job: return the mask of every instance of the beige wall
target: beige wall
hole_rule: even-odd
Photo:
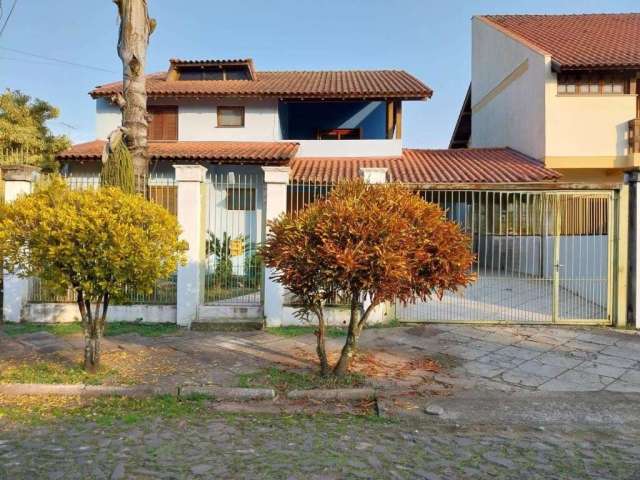
[[[470,143],[472,147],[496,147],[509,146],[535,158],[542,158],[544,154],[545,131],[544,126],[545,72],[547,58],[478,19],[474,18],[472,22],[472,135]]]

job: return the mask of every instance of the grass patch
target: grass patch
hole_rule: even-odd
[[[53,384],[76,384],[81,383],[93,385],[100,385],[107,379],[112,380],[119,379],[120,376],[117,371],[103,366],[99,371],[94,374],[90,374],[84,371],[80,365],[71,365],[67,364],[43,361],[34,361],[36,362],[4,365],[0,364],[0,383],[30,383]]]
[[[179,327],[175,324],[164,323],[154,324],[149,324],[134,322],[108,322],[105,331],[105,336],[115,336],[130,333],[137,333],[142,336],[149,337],[154,337],[172,334],[178,331]],[[73,322],[69,323],[49,324],[25,323],[6,323],[1,327],[5,334],[9,336],[15,336],[38,332],[48,332],[60,336],[82,333],[82,325],[78,322]]]
[[[317,327],[313,326],[284,326],[282,327],[272,327],[264,329],[268,332],[277,335],[287,337],[294,337],[309,334],[314,334]],[[371,329],[394,328],[402,326],[401,322],[395,318],[391,320],[390,322],[366,325],[364,329]],[[347,333],[346,327],[329,326],[331,327],[327,327],[327,337],[336,338],[346,337]]]
[[[309,334],[314,334],[316,327],[314,326],[285,326],[281,327],[272,327],[264,329],[269,333],[285,337],[294,337]],[[346,337],[347,333],[346,329],[341,327],[332,327],[327,327],[326,336],[333,338]]]
[[[357,373],[349,373],[341,377],[337,377],[331,376],[323,377],[314,372],[298,372],[279,369],[275,367],[271,367],[252,373],[238,375],[238,386],[245,388],[273,388],[281,392],[299,389],[304,390],[320,388],[328,389],[343,388],[352,388],[361,386],[365,383],[365,379],[364,375]]]
[[[22,398],[14,403],[9,400],[0,403],[0,418],[22,423],[35,424],[53,420],[66,419],[74,419],[92,421],[99,425],[107,426],[119,421],[129,424],[139,423],[152,418],[169,418],[198,415],[205,411],[207,398],[201,396],[187,399],[179,399],[171,394],[144,398],[116,397],[100,397],[83,401],[61,397],[34,397]]]

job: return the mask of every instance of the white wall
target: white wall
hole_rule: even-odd
[[[115,305],[108,308],[107,322],[134,322],[141,321],[145,323],[176,323],[176,306],[166,305],[141,305],[121,306]],[[26,307],[22,321],[26,322],[41,323],[61,323],[76,322],[81,321],[77,304],[73,303],[31,303]]]
[[[628,154],[628,122],[635,117],[636,95],[580,96],[557,95],[556,75],[549,70],[547,78],[546,156],[623,156]]]
[[[179,101],[178,139],[182,141],[270,141],[282,139],[278,114],[277,99],[259,100],[236,99],[196,100],[187,99]],[[245,126],[237,128],[217,128],[217,109],[217,105],[234,106],[245,106]]]
[[[509,146],[535,158],[544,157],[545,131],[544,127],[545,71],[547,60],[544,56],[527,47],[475,17],[472,22],[472,107],[476,105],[524,62],[528,61],[527,70],[482,107],[472,112],[472,134],[470,147],[496,147]]]
[[[296,140],[300,145],[297,155],[297,157],[351,157],[374,156],[400,156],[402,153],[402,141],[398,139],[384,139],[382,140]]]
[[[277,99],[258,100],[242,99],[225,99],[207,100],[181,99],[176,101],[166,100],[149,101],[150,105],[160,105],[165,104],[178,105],[178,140],[183,141],[272,141],[283,139],[279,120]],[[101,97],[96,102],[96,139],[106,139],[109,133],[121,124],[121,114],[119,108]],[[236,106],[245,106],[245,126],[236,128],[217,128],[217,109],[217,105]]]
[[[120,110],[121,109],[104,98],[98,98],[96,101],[96,139],[100,139],[105,140],[111,132],[121,125],[122,119]]]

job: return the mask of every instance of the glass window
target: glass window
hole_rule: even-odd
[[[247,70],[244,68],[225,68],[225,74],[226,80],[248,80]]]
[[[226,205],[228,210],[256,211],[256,188],[234,188],[232,187],[227,189]]]
[[[218,127],[244,127],[244,107],[235,107],[219,106],[217,109],[217,117]]]

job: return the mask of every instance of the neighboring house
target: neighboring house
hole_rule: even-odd
[[[623,14],[547,15],[506,15],[474,17],[472,21],[472,60],[471,85],[451,141],[451,147],[510,147],[543,162],[546,167],[559,171],[566,181],[606,183],[623,182],[623,172],[640,167],[640,13]]]

